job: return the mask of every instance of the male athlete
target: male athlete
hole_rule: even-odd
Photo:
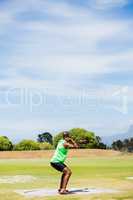
[[[70,191],[66,190],[69,179],[72,173],[71,171],[64,163],[66,159],[69,147],[70,148],[78,148],[78,146],[74,140],[73,142],[73,140],[70,136],[69,132],[65,131],[64,133],[63,131],[63,139],[60,140],[58,144],[55,152],[53,157],[52,158],[50,162],[51,166],[57,170],[63,173],[61,179],[60,186],[59,191],[58,189],[59,194],[66,194]]]

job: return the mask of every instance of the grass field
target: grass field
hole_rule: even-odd
[[[133,200],[133,180],[126,179],[126,177],[133,177],[133,156],[128,154],[110,154],[87,154],[82,157],[82,151],[77,153],[78,157],[71,155],[67,162],[67,163],[71,168],[73,172],[69,186],[74,187],[82,188],[86,187],[95,188],[107,188],[116,189],[120,191],[120,192],[113,194],[107,194],[93,195],[87,196],[85,195],[81,196],[73,195],[65,196],[61,196],[62,199],[66,200],[70,199],[71,200],[87,200],[85,199],[94,200]],[[23,200],[27,198],[19,195],[14,192],[15,189],[21,189],[44,188],[56,188],[59,182],[60,174],[50,167],[49,166],[49,155],[52,155],[48,152],[48,156],[46,158],[22,159],[23,158],[17,159],[0,159],[0,176],[29,175],[33,176],[37,178],[37,180],[33,182],[8,184],[6,183],[0,183],[0,200]],[[60,196],[56,197],[32,198],[33,199],[44,200],[42,199],[51,200],[59,200]],[[75,153],[76,156],[76,150]]]

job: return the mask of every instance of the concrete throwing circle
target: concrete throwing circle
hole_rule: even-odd
[[[30,189],[32,190],[16,190],[15,192],[18,194],[22,195],[26,197],[39,197],[50,196],[54,196],[59,195],[57,191],[57,189],[32,189],[34,190]],[[118,192],[118,191],[111,189],[100,189],[92,188],[78,189],[74,189],[76,188],[70,190],[70,192],[66,195],[89,195],[93,194],[108,193],[114,193]]]
[[[32,182],[36,180],[36,177],[35,177],[28,175],[18,175],[14,176],[0,176],[0,184],[4,184],[3,183],[7,184],[22,183]]]

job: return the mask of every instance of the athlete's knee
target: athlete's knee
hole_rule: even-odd
[[[68,168],[65,168],[64,171],[64,173],[70,176],[72,175],[72,171]]]
[[[69,171],[69,175],[71,176],[72,175],[72,171],[70,169]]]

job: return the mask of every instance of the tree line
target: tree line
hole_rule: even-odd
[[[58,143],[58,142],[62,137],[63,132],[61,132],[57,134],[53,137],[51,133],[47,132],[45,132],[41,134],[38,134],[36,140],[30,140],[24,139],[16,144],[13,144],[13,143],[8,137],[4,136],[0,136],[0,151],[22,151],[41,150],[48,150],[55,149]],[[84,129],[82,128],[74,128],[70,130],[69,131],[71,136],[76,142],[81,149],[85,148],[92,149],[108,149],[107,145],[103,143],[102,142],[100,137],[95,135],[95,133]],[[133,138],[129,139],[127,139],[123,141],[118,140],[118,141],[113,142],[111,148],[115,150],[128,151],[133,152]]]
[[[57,145],[58,142],[62,137],[63,132],[61,132],[57,134],[53,137],[51,133],[47,132],[43,132],[45,133],[39,134],[38,133],[36,141],[34,140],[29,140],[25,139],[16,144],[13,144],[12,142],[8,137],[4,136],[0,136],[0,151],[13,151],[11,150],[18,151],[39,150],[46,150],[55,149]],[[101,142],[101,138],[100,137],[95,135],[96,134],[92,132],[81,128],[72,128],[74,129],[69,130],[71,137],[76,141],[79,146],[79,148],[92,148],[105,149],[107,148],[106,145]]]
[[[116,150],[122,151],[133,152],[133,138],[130,138],[126,139],[122,140],[124,141],[120,140],[115,141],[112,143],[112,147],[115,151]]]

